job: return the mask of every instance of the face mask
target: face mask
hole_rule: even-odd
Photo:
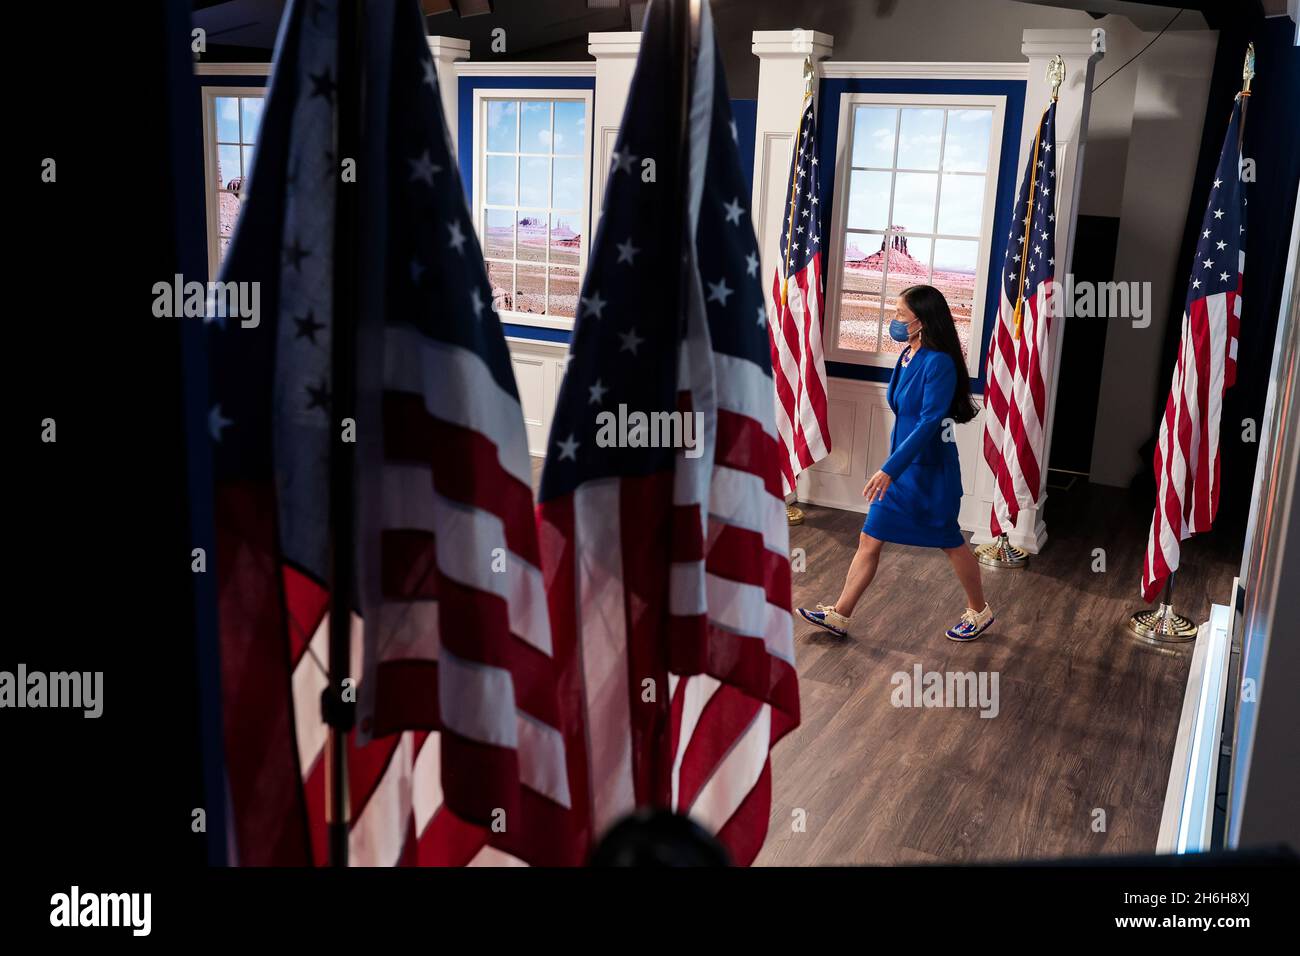
[[[890,337],[895,341],[902,343],[907,342],[910,336],[908,323],[898,319],[893,319],[890,324],[889,331]]]

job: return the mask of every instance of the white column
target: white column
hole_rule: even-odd
[[[755,142],[755,158],[751,213],[760,251],[762,285],[769,310],[774,306],[770,299],[771,280],[778,261],[782,218],[788,201],[790,163],[802,113],[804,85],[803,63],[810,56],[814,64],[814,102],[819,78],[818,63],[832,54],[834,36],[811,30],[795,29],[777,31],[755,31],[752,36],[752,51],[760,60]],[[824,225],[829,230],[828,217]]]
[[[1054,275],[1061,282],[1071,268],[1076,225],[1094,67],[1105,53],[1105,31],[1098,29],[1024,30],[1021,48],[1029,63],[1020,152],[1016,167],[1017,187],[1042,115],[1050,99],[1051,88],[1045,77],[1053,55],[1060,54],[1065,62],[1065,79],[1060,89],[1056,114],[1057,191]],[[1033,553],[1040,552],[1048,538],[1042,515],[1046,503],[1047,461],[1050,454],[1057,394],[1059,360],[1065,320],[1057,318],[1053,327],[1050,362],[1047,366],[1047,400],[1039,503],[1021,509],[1015,528],[1007,535],[1011,543]],[[980,543],[990,540],[988,527],[994,480],[980,449],[975,494],[963,500],[963,526],[973,531],[973,541]]]
[[[454,65],[459,61],[470,59],[470,44],[468,40],[442,36],[428,36],[427,41],[431,52],[444,113],[450,136],[454,158],[456,154],[458,131],[458,83]]]
[[[596,68],[592,126],[593,160],[591,183],[592,236],[602,210],[605,184],[635,69],[641,37],[641,32],[589,32],[588,52],[596,61]]]

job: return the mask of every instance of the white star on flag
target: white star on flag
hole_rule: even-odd
[[[559,460],[564,460],[566,459],[576,461],[576,451],[580,444],[571,433],[567,439],[556,443],[560,450]]]
[[[450,233],[449,246],[455,249],[458,253],[463,251],[462,247],[466,239],[458,222],[453,222],[448,224]]]
[[[708,301],[717,301],[725,308],[727,299],[733,292],[727,285],[724,277],[716,283],[708,283],[710,289],[708,299]]]
[[[441,171],[441,167],[433,163],[429,151],[425,150],[421,156],[415,159],[408,160],[411,167],[410,177],[411,181],[422,181],[432,187],[434,175]]]
[[[629,351],[635,357],[638,346],[645,341],[637,335],[635,328],[626,333],[620,333],[620,339],[622,343],[620,351]]]

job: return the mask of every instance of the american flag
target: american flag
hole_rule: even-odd
[[[354,865],[573,862],[565,743],[561,732],[522,415],[507,351],[443,123],[435,73],[417,6],[409,2],[366,6],[365,135],[355,188],[361,190],[358,356],[358,598],[362,615],[353,617],[352,673],[361,676],[362,723],[349,739],[350,857]],[[239,862],[249,864],[324,863],[326,856],[324,725],[319,707],[328,676],[328,460],[342,425],[330,420],[334,193],[341,170],[335,148],[338,0],[294,1],[286,11],[246,204],[221,278],[262,283],[263,321],[255,330],[218,322],[212,332],[213,431],[218,472],[218,552],[227,764]]]
[[[1054,99],[1043,113],[1018,192],[1003,265],[998,314],[987,365],[984,455],[995,479],[989,530],[996,537],[1013,529],[1021,508],[1039,500],[1045,452],[1044,431],[1053,301],[1055,228],[1055,127],[1056,105]]]
[[[647,11],[640,53],[616,148],[543,472],[539,510],[554,642],[569,655],[563,695],[585,732],[590,748],[574,786],[574,801],[588,813],[594,835],[639,805],[666,806],[690,815],[719,837],[739,864],[751,863],[767,833],[771,791],[769,750],[799,719],[792,636],[788,530],[780,483],[766,315],[753,230],[708,3],[702,4],[698,58],[693,67],[688,179],[674,190],[680,109],[673,96],[683,63],[672,52],[669,5],[659,0]],[[633,414],[701,413],[704,433],[698,448],[612,446],[600,440],[597,416],[623,406]],[[683,299],[666,296],[681,275]]]
[[[1153,602],[1179,564],[1181,541],[1212,526],[1219,500],[1219,434],[1224,392],[1235,383],[1244,263],[1246,200],[1241,174],[1240,142],[1247,96],[1239,95],[1234,105],[1200,231],[1186,295],[1179,350],[1155,452],[1156,501],[1143,568],[1142,591],[1145,601]]]
[[[774,312],[769,331],[772,364],[776,388],[776,422],[782,449],[781,468],[784,493],[792,493],[798,474],[831,452],[828,418],[826,377],[822,341],[824,286],[820,246],[821,220],[819,204],[815,120],[813,98],[806,95],[797,144],[791,160],[787,202],[780,243],[780,256],[773,283]]]

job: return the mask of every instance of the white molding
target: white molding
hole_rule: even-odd
[[[773,59],[786,58],[795,59],[801,61],[810,55],[815,60],[821,59],[829,55],[833,47],[834,36],[814,30],[793,29],[773,31],[753,31],[751,50],[756,57]]]
[[[592,126],[594,91],[585,89],[544,89],[476,88],[473,93],[472,142],[473,173],[472,194],[472,221],[482,246],[486,251],[486,235],[484,213],[487,156],[483,131],[484,105],[489,100],[558,100],[581,101],[585,104],[586,125],[586,140],[577,154],[584,160],[584,177],[586,184],[582,191],[583,206],[578,213],[583,230],[577,267],[577,280],[579,290],[584,277],[592,235],[592,219],[590,205],[590,188],[592,176]],[[574,327],[575,317],[560,317],[499,309],[500,320],[512,324],[569,331]],[[522,263],[527,266],[541,266],[544,272],[549,273],[550,263]],[[515,269],[520,265],[515,248]],[[548,206],[548,226],[551,213]]]
[[[460,61],[455,64],[456,77],[492,76],[513,77],[527,76],[548,77],[595,77],[595,61],[542,61],[532,62],[510,61]]]
[[[616,32],[592,32],[588,34],[588,50],[591,55],[598,58],[617,57],[628,57],[635,58],[639,52],[641,33],[637,31],[620,31]]]
[[[270,77],[274,65],[270,63],[210,63],[201,61],[194,64],[194,71],[196,76],[236,77],[240,76],[257,77]]]
[[[426,38],[432,57],[436,59],[441,57],[451,60],[458,60],[470,56],[471,45],[469,40],[441,35],[431,35]]]
[[[941,79],[1009,81],[1026,81],[1028,77],[1028,62],[899,62],[877,61],[837,61],[829,60],[822,63],[821,72],[824,79]]]
[[[1092,29],[1085,35],[1083,30],[1077,28],[1055,29],[1025,29],[1022,33],[1022,53],[1027,57],[1050,57],[1057,54],[1067,57],[1089,57],[1095,54],[1104,54],[1106,50],[1104,29],[1098,27]]]
[[[512,351],[517,347],[524,351],[533,351],[554,358],[567,359],[570,348],[569,343],[556,342],[513,335],[505,335],[504,337]]]
[[[840,295],[844,273],[841,257],[848,231],[847,221],[852,150],[852,125],[854,108],[861,105],[910,106],[934,106],[948,109],[970,107],[991,108],[992,112],[981,222],[977,234],[968,238],[977,243],[977,269],[972,301],[970,342],[966,363],[967,376],[978,377],[980,369],[980,347],[987,314],[987,284],[994,250],[992,233],[1001,168],[1003,133],[1007,102],[1005,95],[962,94],[851,93],[841,93],[835,163],[835,187],[826,252],[828,268],[823,334],[824,355],[828,361],[892,369],[897,357],[894,353],[864,351],[840,348],[838,344],[841,303]],[[938,169],[939,190],[936,194],[936,218],[941,197],[943,169]]]

